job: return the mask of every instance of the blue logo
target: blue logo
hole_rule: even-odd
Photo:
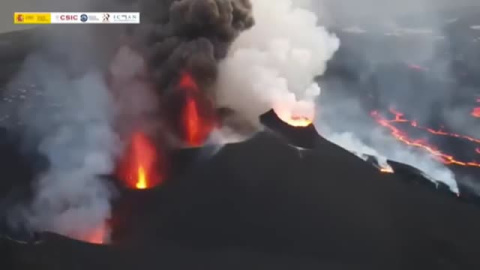
[[[83,23],[84,22],[88,21],[88,16],[86,14],[82,14],[80,17],[80,19]]]

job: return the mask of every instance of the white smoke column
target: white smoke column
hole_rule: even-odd
[[[38,148],[39,152],[47,157],[49,162],[49,169],[37,179],[34,189],[34,198],[32,204],[24,210],[23,217],[33,231],[51,231],[82,240],[108,241],[108,239],[98,239],[98,231],[103,232],[106,220],[110,217],[111,211],[110,201],[114,192],[99,176],[112,173],[119,143],[113,128],[114,113],[112,101],[101,71],[92,70],[76,77],[66,71],[65,67],[54,64],[37,54],[26,61],[23,78],[33,78],[41,93],[38,97],[28,101],[28,106],[24,106],[22,117],[27,133],[39,141]]]
[[[315,113],[314,99],[320,95],[320,88],[314,81],[315,77],[324,73],[327,61],[332,57],[339,47],[339,40],[333,35],[327,32],[325,28],[317,26],[317,18],[315,14],[305,9],[295,8],[290,0],[256,0],[252,0],[255,26],[249,30],[241,34],[233,44],[228,56],[220,65],[219,72],[217,98],[218,105],[231,108],[254,124],[258,124],[258,116],[274,107],[279,114],[297,114],[308,117],[313,118]]]

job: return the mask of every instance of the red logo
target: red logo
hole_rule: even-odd
[[[60,20],[65,21],[77,21],[79,20],[79,16],[77,15],[61,15],[60,18]]]
[[[23,15],[22,14],[18,14],[16,19],[17,19],[18,22],[23,22],[24,20]]]

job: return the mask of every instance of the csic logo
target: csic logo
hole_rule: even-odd
[[[61,21],[77,21],[79,20],[79,16],[77,15],[60,15],[59,17]]]
[[[80,17],[81,22],[87,22],[88,20],[88,16],[86,14],[82,14]]]
[[[103,15],[103,22],[107,22],[110,21],[110,14],[106,13]]]

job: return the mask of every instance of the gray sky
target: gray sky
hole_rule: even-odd
[[[26,28],[25,26],[15,25],[13,23],[13,13],[17,11],[17,12],[22,11],[35,11],[30,9],[38,1],[34,0],[0,0],[0,32],[4,32],[17,30]]]

